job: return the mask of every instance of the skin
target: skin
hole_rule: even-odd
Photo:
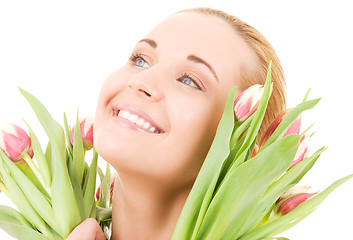
[[[216,17],[193,13],[179,13],[171,16],[155,27],[143,40],[138,42],[128,63],[111,74],[103,84],[97,104],[94,133],[94,141],[98,153],[117,170],[118,178],[114,191],[117,197],[113,201],[113,240],[136,239],[170,239],[184,203],[211,144],[224,108],[226,98],[231,88],[240,81],[240,72],[244,64],[250,66],[256,62],[256,56],[229,24]],[[132,124],[114,115],[114,111],[120,103],[143,112],[150,117],[162,132],[157,134],[143,131]],[[74,232],[84,231],[86,226],[79,225]],[[97,225],[91,224],[92,228],[96,229]]]

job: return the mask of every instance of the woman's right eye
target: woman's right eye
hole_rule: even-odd
[[[148,64],[147,61],[145,61],[144,57],[140,54],[132,54],[132,57],[131,55],[130,60],[133,64],[134,65],[140,67],[146,68],[150,68],[149,62]]]

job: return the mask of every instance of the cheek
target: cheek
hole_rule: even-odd
[[[213,140],[220,117],[218,113],[215,114],[214,103],[210,101],[205,101],[195,102],[191,103],[180,103],[179,107],[175,107],[173,112],[170,112],[171,116],[174,135],[174,144],[172,148],[170,148],[170,156],[177,157],[171,161],[175,170],[185,178],[194,179],[196,176],[207,154]]]
[[[94,141],[96,149],[101,149],[105,146],[104,142],[106,131],[105,127],[110,118],[111,114],[111,110],[108,105],[110,101],[122,91],[126,87],[129,76],[127,72],[123,68],[115,71],[105,80],[101,88],[99,96],[97,102],[95,115],[94,126]]]

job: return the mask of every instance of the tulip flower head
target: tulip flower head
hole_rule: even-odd
[[[251,86],[242,92],[236,99],[234,105],[234,111],[236,119],[240,121],[244,121],[256,111],[262,96],[263,90],[263,86],[259,84],[256,84]]]
[[[111,179],[110,192],[110,196],[112,202],[112,198],[115,184],[117,174],[116,176],[116,174],[112,174]],[[96,193],[96,197],[97,201],[101,198],[100,197],[101,186],[98,186]]]
[[[33,150],[31,146],[30,138],[24,130],[18,126],[14,124],[8,124],[0,123],[0,148],[13,162],[17,162],[23,159],[23,154],[28,154],[32,159],[33,155]]]
[[[93,118],[89,117],[81,119],[80,124],[81,134],[84,146],[85,149],[88,150],[92,149],[93,145]],[[72,130],[70,134],[70,139],[72,146],[74,143],[74,128],[72,128]]]
[[[282,121],[284,117],[289,111],[290,110],[286,110],[275,118],[270,125],[267,130],[261,141],[260,148],[265,145],[266,142],[274,132]],[[291,134],[299,134],[302,120],[301,115],[290,125],[285,134],[282,136],[284,137]]]
[[[309,135],[305,135],[301,138],[300,142],[299,147],[295,156],[294,160],[291,165],[290,167],[294,167],[293,166],[307,158],[309,149],[310,141],[310,137]]]
[[[282,215],[288,214],[290,212],[296,208],[297,206],[306,201],[318,193],[319,192],[311,193],[306,192],[311,188],[307,186],[295,186],[288,190],[279,198],[277,208],[277,214]]]

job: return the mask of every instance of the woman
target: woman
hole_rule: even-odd
[[[284,90],[285,86],[283,74],[279,61],[272,47],[258,31],[236,18],[219,11],[210,9],[190,9],[175,13],[159,24],[144,38],[137,43],[127,64],[111,74],[103,84],[97,104],[94,134],[95,145],[100,156],[113,166],[118,174],[118,180],[115,186],[115,197],[113,201],[112,239],[170,239],[183,206],[214,137],[216,129],[223,111],[227,95],[233,86],[238,85],[238,93],[253,84],[264,82],[268,64],[272,59],[272,78],[274,89],[262,127],[261,135],[273,118],[285,108]],[[105,239],[96,221],[89,219],[77,227],[68,238],[69,240],[84,239]]]

